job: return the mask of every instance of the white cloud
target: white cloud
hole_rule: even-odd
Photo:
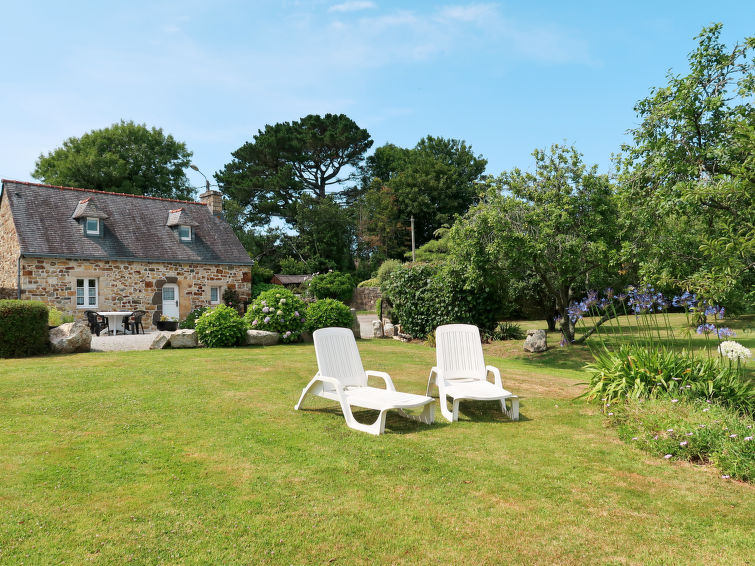
[[[366,0],[352,0],[331,6],[328,10],[330,12],[352,12],[375,8],[377,6],[374,2]]]

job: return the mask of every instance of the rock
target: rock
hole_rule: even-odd
[[[49,338],[51,345],[51,349],[53,353],[62,353],[89,352],[91,344],[92,336],[91,332],[87,324],[80,321],[63,324],[49,331]]]
[[[385,337],[393,337],[395,328],[394,325],[389,322],[386,322],[384,326],[384,333]]]
[[[300,342],[307,343],[313,343],[313,337],[311,333],[305,331],[301,333],[300,338]]]
[[[356,313],[356,309],[352,308],[350,310],[352,317],[352,324],[351,329],[354,335],[355,339],[361,339],[361,327]]]
[[[547,350],[547,336],[545,330],[539,329],[541,330],[528,330],[526,339],[523,347],[526,352],[543,352]]]
[[[170,334],[169,342],[172,348],[196,348],[198,345],[198,340],[195,329],[181,329]]]
[[[373,337],[378,338],[382,338],[383,336],[383,330],[381,322],[378,320],[374,320],[372,323],[373,333]]]
[[[170,332],[157,332],[150,346],[150,350],[155,349],[164,349],[169,347],[170,343]]]
[[[247,330],[246,335],[246,345],[259,345],[266,346],[278,344],[280,338],[280,334],[276,332],[263,331],[259,330]]]

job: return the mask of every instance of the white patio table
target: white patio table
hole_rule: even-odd
[[[122,321],[124,317],[133,315],[133,311],[97,311],[97,314],[101,316],[107,317],[110,331],[116,336],[119,328],[123,334],[125,332]]]

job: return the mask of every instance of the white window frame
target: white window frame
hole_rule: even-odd
[[[187,225],[179,225],[178,229],[179,239],[182,241],[191,241],[192,239],[192,227]],[[182,234],[182,230],[184,230],[184,229],[188,231],[188,236],[186,237]]]
[[[95,217],[86,217],[85,222],[85,231],[87,235],[100,235],[100,219]],[[96,226],[96,230],[90,230],[89,225],[90,221],[94,221]]]
[[[220,304],[221,299],[222,295],[222,287],[218,286],[211,286],[210,289],[210,304],[217,305],[215,304]],[[215,300],[213,300],[212,295],[213,290],[217,290],[217,295]]]
[[[76,290],[76,308],[81,309],[94,309],[98,308],[99,298],[99,283],[97,278],[87,277],[77,277],[75,286]],[[83,304],[79,304],[79,289],[82,289],[83,299]],[[83,282],[83,286],[79,288],[79,281]],[[94,291],[93,296],[91,292],[92,288]],[[94,298],[94,303],[90,302]],[[92,281],[95,285],[91,285]]]

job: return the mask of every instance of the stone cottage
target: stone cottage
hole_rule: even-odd
[[[201,203],[14,181],[3,179],[0,197],[0,292],[2,296],[42,301],[80,320],[85,320],[83,310],[122,311],[145,310],[144,325],[147,330],[164,316],[180,320],[198,306],[219,304],[226,289],[236,290],[242,300],[249,300],[252,261],[230,227],[222,218],[222,198],[218,191],[208,191],[200,195]]]

